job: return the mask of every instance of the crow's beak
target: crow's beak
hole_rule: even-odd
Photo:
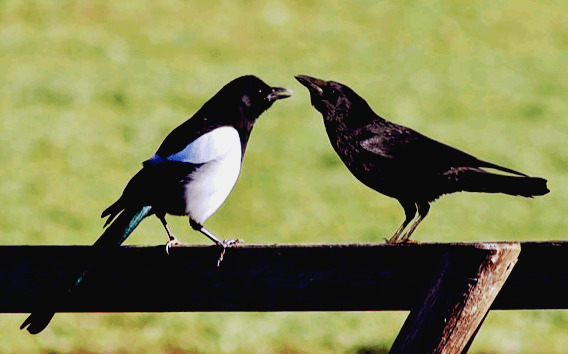
[[[270,103],[279,99],[283,99],[292,96],[293,92],[290,90],[286,88],[273,87],[271,92],[267,97]]]
[[[323,93],[323,88],[326,86],[327,82],[323,80],[315,78],[305,75],[298,75],[294,77],[311,92],[309,93],[315,94],[321,96]]]

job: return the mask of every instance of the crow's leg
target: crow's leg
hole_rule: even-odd
[[[404,210],[406,218],[391,238],[386,242],[389,244],[394,244],[399,242],[398,239],[404,230],[407,226],[414,218],[416,214],[417,210],[417,206],[415,202],[399,201],[401,204]]]
[[[417,227],[421,222],[427,215],[430,209],[430,205],[429,202],[417,202],[416,205],[418,209],[418,217],[415,222],[411,225],[407,233],[401,238],[400,242],[402,243],[409,242],[409,239],[412,234]]]
[[[169,249],[172,247],[178,246],[182,243],[175,237],[171,231],[168,226],[165,218],[165,214],[156,214],[156,215],[162,223],[167,233],[169,240],[166,245],[166,253],[169,254]]]

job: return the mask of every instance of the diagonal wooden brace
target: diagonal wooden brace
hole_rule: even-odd
[[[517,261],[520,251],[520,243],[486,243],[473,245],[464,245],[464,249],[452,249],[445,254],[432,281],[425,287],[421,296],[412,309],[396,339],[389,354],[411,353],[416,354],[426,353],[455,354],[466,353],[491,306]]]

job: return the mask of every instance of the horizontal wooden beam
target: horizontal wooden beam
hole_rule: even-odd
[[[425,285],[431,281],[445,253],[451,250],[466,257],[471,257],[487,248],[487,244],[432,244],[398,245],[374,244],[338,245],[283,245],[271,246],[249,245],[228,249],[221,264],[218,268],[219,248],[200,246],[175,247],[167,256],[164,246],[140,247],[121,247],[108,254],[94,254],[90,246],[0,246],[0,312],[9,313],[30,312],[53,291],[65,270],[83,267],[87,259],[98,258],[99,262],[67,300],[57,308],[57,312],[153,312],[176,311],[327,311],[410,310],[418,299]],[[568,309],[568,242],[554,242],[536,243],[522,243],[518,263],[490,309]]]

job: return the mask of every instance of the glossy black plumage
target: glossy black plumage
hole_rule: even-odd
[[[388,242],[397,243],[402,233],[406,231],[399,241],[404,242],[408,240],[415,229],[428,213],[431,202],[443,195],[460,191],[494,193],[500,193],[530,197],[543,195],[549,192],[545,179],[530,177],[522,173],[478,159],[471,155],[425,136],[413,130],[386,120],[375,113],[364,99],[347,86],[337,82],[323,80],[299,74],[296,79],[309,90],[312,104],[323,116],[326,130],[332,146],[353,175],[367,186],[383,194],[398,200],[404,209],[406,219]],[[516,176],[497,174],[486,171],[485,168],[496,169]],[[418,217],[412,225],[408,226],[418,212]]]

